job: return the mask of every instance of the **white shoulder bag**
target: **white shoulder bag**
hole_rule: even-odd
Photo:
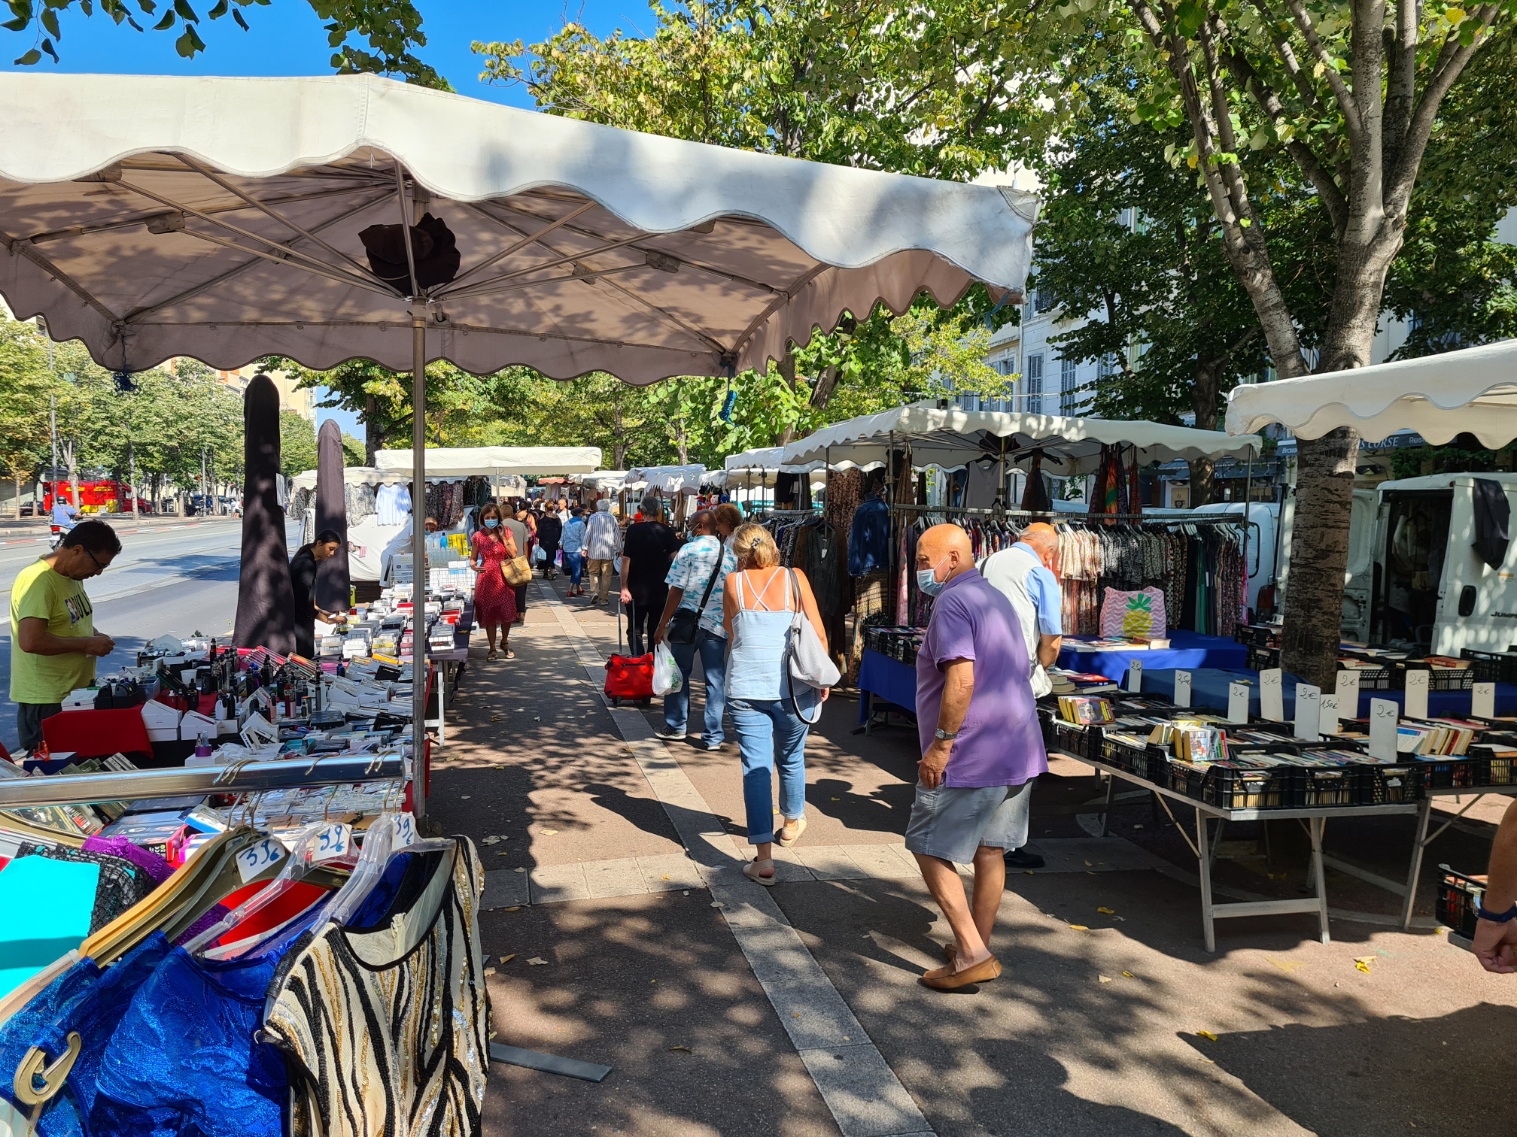
[[[787,675],[792,682],[798,681],[814,689],[831,688],[841,679],[841,673],[827,653],[812,623],[806,613],[795,572],[792,568],[789,572],[795,610],[787,636],[785,659]],[[820,718],[820,704],[817,705],[817,718]]]

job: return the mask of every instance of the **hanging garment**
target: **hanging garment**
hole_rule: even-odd
[[[1139,517],[1142,513],[1141,488],[1138,453],[1138,449],[1136,445],[1132,449],[1131,461],[1128,471],[1127,480],[1128,488],[1126,512]]]
[[[1149,587],[1137,592],[1126,592],[1111,588],[1106,590],[1101,609],[1100,634],[1105,637],[1163,638],[1166,634],[1164,594],[1157,588]]]
[[[1027,482],[1021,505],[1022,509],[1029,512],[1048,512],[1052,507],[1042,473],[1042,453],[1034,453],[1032,464],[1027,476]]]
[[[891,523],[889,505],[876,493],[861,503],[852,515],[848,545],[848,565],[850,575],[858,577],[888,569],[890,561],[889,548]]]
[[[380,486],[376,493],[375,510],[380,524],[390,526],[406,523],[413,508],[411,494],[405,485],[396,483]]]
[[[1001,495],[1000,479],[1001,467],[999,462],[977,462],[970,463],[962,505],[971,508],[992,508]]]
[[[479,1133],[487,1070],[488,1013],[477,917],[483,882],[482,868],[472,842],[459,837],[452,853],[416,856],[430,871],[424,888],[392,914],[389,923],[372,931],[357,931],[329,923],[294,945],[272,987],[264,1030],[285,1052],[293,1079],[300,1083],[301,1098],[317,1113],[317,1131],[329,1137],[365,1137],[380,1133],[401,1137],[471,1135]],[[347,1028],[355,1022],[369,1024],[361,1033]]]

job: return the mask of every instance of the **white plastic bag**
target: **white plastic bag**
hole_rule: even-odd
[[[682,675],[678,664],[667,642],[661,641],[654,650],[652,689],[655,695],[664,696],[678,691],[682,683]]]
[[[533,547],[532,557],[535,564],[543,564],[546,559],[546,554],[544,548],[540,545]]]

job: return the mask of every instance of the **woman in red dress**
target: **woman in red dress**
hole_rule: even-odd
[[[479,516],[480,527],[473,537],[470,559],[471,568],[476,572],[474,596],[475,604],[475,622],[485,630],[489,643],[488,660],[499,659],[496,646],[497,632],[506,658],[515,658],[508,646],[509,630],[517,615],[514,589],[507,584],[504,575],[504,564],[519,555],[513,536],[503,525],[501,512],[497,503],[491,502],[481,508]]]

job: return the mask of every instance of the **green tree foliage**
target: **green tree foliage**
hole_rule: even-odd
[[[31,477],[50,460],[49,397],[52,381],[45,344],[34,323],[6,320],[0,327],[0,475],[14,483],[13,503],[19,511],[21,483]]]
[[[243,11],[270,4],[271,0],[211,0],[210,5],[179,0],[5,0],[12,18],[0,25],[9,31],[34,34],[33,45],[13,62],[25,67],[39,63],[45,54],[58,63],[64,21],[75,15],[88,18],[98,13],[136,30],[175,34],[175,48],[181,57],[191,58],[207,49],[198,29],[202,19],[213,21],[228,17],[245,31],[250,28]],[[410,82],[445,90],[451,89],[443,78],[415,55],[413,49],[427,45],[420,14],[412,0],[306,0],[322,21],[332,49],[331,66],[339,73],[366,72],[400,76]]]
[[[279,414],[280,436],[280,469],[283,474],[290,477],[316,468],[318,457],[317,437],[314,424],[296,411],[281,409]]]
[[[364,443],[360,440],[343,431],[341,441],[345,467],[354,467],[366,465],[366,457]]]

